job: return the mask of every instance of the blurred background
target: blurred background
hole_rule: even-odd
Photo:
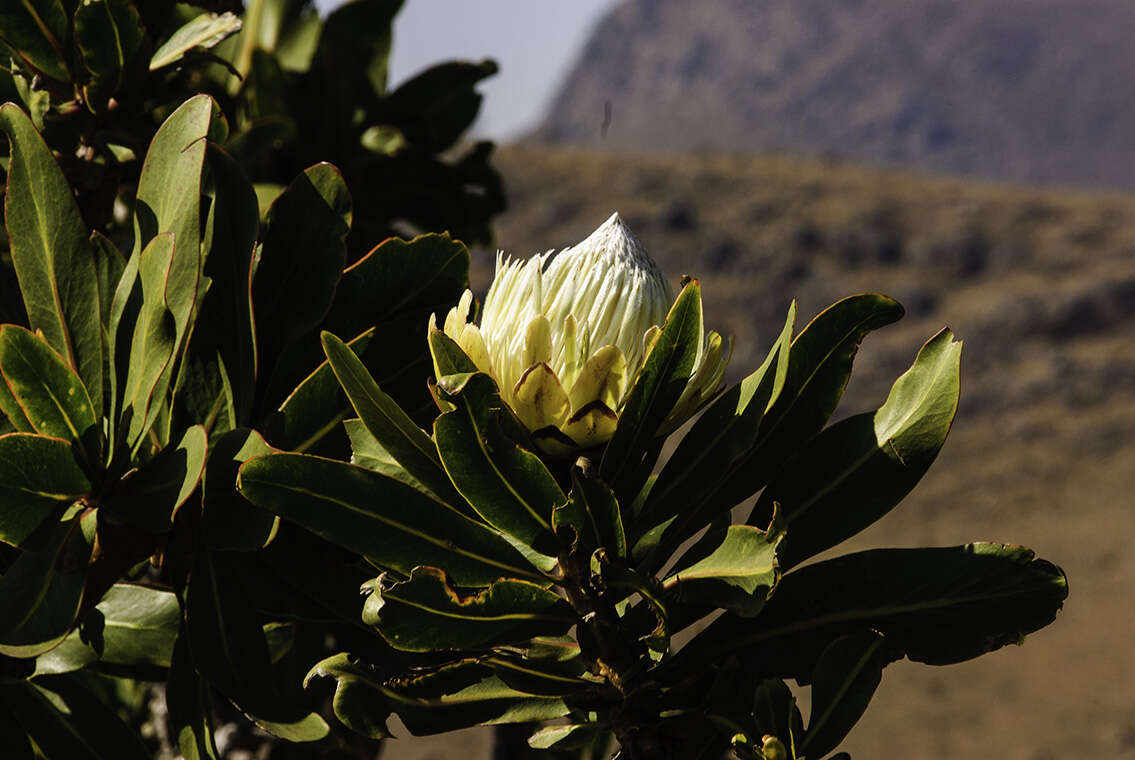
[[[1007,760],[1135,756],[1135,560],[1127,547],[1135,533],[1135,194],[1135,4],[1122,0],[723,0],[709,4],[670,0],[579,0],[574,2],[410,0],[394,25],[392,84],[438,59],[493,57],[502,69],[478,88],[486,96],[473,133],[499,142],[493,163],[503,177],[509,209],[494,220],[495,246],[520,256],[576,243],[617,209],[675,282],[684,272],[702,278],[709,326],[735,336],[734,379],[755,367],[794,297],[804,318],[848,293],[881,290],[907,307],[905,320],[867,339],[841,414],[874,408],[926,338],[947,323],[965,340],[962,402],[954,430],[938,462],[902,507],[851,543],[851,548],[957,544],[979,539],[1021,542],[1067,569],[1072,594],[1059,620],[1026,642],[961,666],[935,668],[903,662],[888,669],[876,699],[843,748],[863,758],[997,757]],[[407,739],[386,749],[392,757],[487,756],[490,739],[484,730],[438,740]],[[475,254],[475,287],[483,292],[490,278],[490,247]]]

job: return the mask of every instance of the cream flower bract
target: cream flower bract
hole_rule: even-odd
[[[469,322],[473,296],[468,290],[446,318],[442,330],[463,349],[478,369],[494,377],[503,397],[545,452],[562,455],[605,443],[615,432],[620,408],[666,318],[674,296],[662,272],[615,213],[585,240],[554,255],[550,252],[524,260],[511,259],[498,252],[495,278],[485,299],[479,326]],[[701,340],[691,379],[665,427],[676,427],[717,389],[728,359],[725,342],[715,332]]]

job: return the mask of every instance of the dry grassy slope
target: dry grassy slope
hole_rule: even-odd
[[[608,106],[604,143],[621,148],[685,149],[703,147],[812,152],[833,151],[843,156],[1026,181],[1069,182],[1135,188],[1135,157],[1130,136],[1135,129],[1135,85],[1130,37],[1135,25],[1135,5],[1128,0],[715,0],[712,6],[680,0],[623,0],[600,23],[553,104],[539,135],[547,141],[598,145]]]
[[[840,415],[872,409],[883,401],[892,379],[908,366],[921,343],[947,323],[964,339],[963,402],[951,438],[929,475],[899,509],[847,546],[951,544],[990,539],[1022,543],[1064,566],[1070,577],[1071,597],[1060,619],[1025,645],[944,670],[901,662],[889,669],[874,706],[847,745],[857,758],[983,757],[1030,760],[1064,757],[1135,757],[1135,612],[1135,558],[1128,547],[1135,530],[1131,483],[1135,468],[1135,196],[1036,190],[798,160],[717,154],[618,156],[581,150],[520,146],[503,149],[496,160],[508,185],[512,210],[497,225],[499,243],[512,254],[525,255],[578,241],[617,209],[675,281],[685,271],[702,279],[708,325],[736,337],[733,378],[757,366],[791,299],[798,299],[803,320],[843,295],[883,291],[907,305],[906,319],[867,338]],[[489,254],[478,255],[475,285],[487,286]]]

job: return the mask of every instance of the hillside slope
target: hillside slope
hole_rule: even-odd
[[[624,0],[598,26],[536,135],[545,141],[639,149],[704,147],[830,153],[845,157],[1032,182],[1065,182],[1135,188],[1135,50],[1129,42],[1135,26],[1135,4],[1125,0],[716,0],[711,6],[679,0]]]
[[[1135,627],[1135,555],[1127,548],[1135,527],[1130,475],[1135,472],[1135,196],[1033,190],[1007,185],[865,169],[833,162],[721,154],[616,156],[605,152],[526,145],[504,148],[496,161],[508,184],[512,207],[497,226],[498,243],[509,253],[524,256],[577,242],[617,209],[674,282],[685,272],[702,280],[708,326],[736,336],[731,381],[757,367],[792,298],[799,300],[801,323],[841,296],[867,291],[887,292],[907,306],[907,318],[868,337],[839,416],[876,408],[924,340],[948,323],[964,341],[961,409],[946,447],[926,478],[902,506],[847,547],[949,545],[981,539],[1023,543],[1067,569],[1072,595],[1057,622],[1026,643],[967,664],[941,669],[901,662],[888,670],[874,705],[845,747],[858,758],[996,757],[1006,760],[1135,756],[1135,652],[1129,642]],[[475,287],[487,288],[491,255],[476,255]]]

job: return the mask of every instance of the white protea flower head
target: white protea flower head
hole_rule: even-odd
[[[495,277],[485,299],[479,327],[468,321],[473,299],[468,289],[444,321],[443,332],[461,347],[478,369],[494,377],[502,396],[546,453],[566,455],[607,442],[615,432],[622,403],[656,340],[674,297],[663,273],[616,213],[583,241],[554,255],[552,251],[525,260],[511,259],[498,252]],[[689,416],[719,386],[728,358],[722,338],[714,332],[700,342],[691,380],[665,426],[671,429]]]

